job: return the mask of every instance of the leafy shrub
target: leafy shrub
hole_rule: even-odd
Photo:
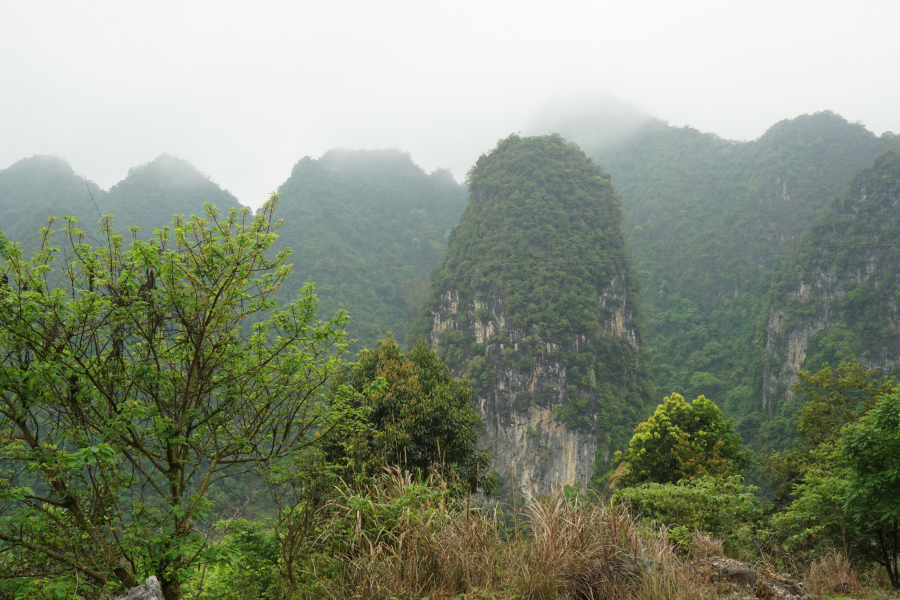
[[[754,486],[745,485],[741,476],[734,475],[727,477],[714,477],[704,476],[691,479],[683,479],[676,483],[646,483],[633,487],[620,489],[615,492],[614,500],[628,505],[635,512],[651,522],[668,527],[673,540],[687,548],[695,531],[726,539],[732,550],[742,534],[747,532],[750,523],[757,513],[758,502],[754,494],[757,490]]]

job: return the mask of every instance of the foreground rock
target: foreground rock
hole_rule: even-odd
[[[779,574],[766,567],[755,567],[751,564],[721,557],[712,557],[691,562],[691,567],[708,583],[714,586],[719,598],[756,598],[770,600],[810,600],[814,598],[801,582],[786,574]]]
[[[159,582],[155,576],[150,576],[146,581],[145,585],[133,587],[126,595],[117,597],[115,600],[165,600]]]

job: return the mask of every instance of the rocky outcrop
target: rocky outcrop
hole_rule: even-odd
[[[483,422],[481,443],[491,451],[494,471],[503,479],[505,491],[532,497],[553,493],[567,486],[588,485],[597,460],[608,460],[612,446],[622,447],[645,412],[649,397],[635,304],[636,284],[630,271],[621,223],[621,206],[608,178],[573,145],[556,136],[525,138],[511,137],[478,162],[471,176],[470,201],[458,227],[451,235],[443,265],[432,275],[432,297],[412,334],[427,338],[456,375],[470,378]]]
[[[838,198],[805,235],[773,285],[765,334],[765,347],[768,359],[763,368],[761,407],[773,414],[779,401],[792,401],[791,387],[801,369],[814,370],[826,364],[836,365],[840,360],[857,360],[868,368],[890,368],[900,363],[900,313],[897,306],[900,289],[900,153],[889,151],[878,157],[873,165],[857,174],[844,195]]]
[[[813,596],[800,581],[785,573],[780,574],[767,567],[760,567],[723,557],[712,557],[692,562],[690,566],[704,581],[715,588],[718,598],[762,598],[768,600],[813,600]]]
[[[154,576],[150,576],[146,581],[145,585],[137,586],[131,589],[126,595],[117,597],[115,600],[164,600],[163,593],[158,579]]]

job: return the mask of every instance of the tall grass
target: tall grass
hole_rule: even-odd
[[[820,597],[836,593],[840,595],[851,592],[858,592],[862,589],[856,573],[846,555],[833,548],[811,564],[805,578],[806,586],[815,596]]]
[[[321,552],[307,565],[317,584],[306,591],[307,597],[334,598],[419,600],[461,597],[488,599],[611,599],[636,600],[713,598],[713,592],[691,577],[676,556],[664,530],[646,530],[626,508],[601,501],[570,500],[560,495],[529,502],[513,515],[511,528],[496,510],[473,509],[463,502],[452,499],[438,480],[417,481],[407,473],[393,471],[376,481],[361,487],[343,486],[322,511],[322,524],[314,544]]]

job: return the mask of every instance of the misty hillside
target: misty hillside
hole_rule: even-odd
[[[49,216],[73,216],[79,219],[78,228],[91,233],[96,232],[100,214],[113,214],[115,228],[124,234],[131,225],[141,226],[139,236],[147,239],[154,229],[170,225],[174,214],[202,214],[203,203],[210,202],[223,212],[240,205],[233,195],[222,189],[185,160],[163,154],[155,160],[131,169],[125,179],[115,185],[107,192],[76,174],[66,160],[56,157],[40,156],[24,159],[0,171],[0,227],[10,240],[22,242],[29,251],[36,248],[40,229],[46,226]],[[60,231],[65,225],[64,221],[56,221],[53,228]]]
[[[39,230],[46,226],[48,217],[64,215],[78,217],[84,223],[92,217],[95,223],[97,212],[91,199],[91,193],[98,202],[103,202],[106,193],[92,182],[87,182],[75,173],[69,164],[62,158],[51,156],[36,156],[23,159],[0,171],[0,227],[10,240],[22,242],[28,250],[37,247]],[[58,221],[53,228],[58,229],[65,225]]]
[[[678,391],[690,397],[703,394],[721,404],[729,415],[738,417],[738,428],[748,441],[783,437],[779,431],[766,432],[772,424],[762,415],[762,325],[765,318],[766,298],[774,270],[820,211],[842,192],[856,169],[868,165],[879,153],[900,143],[900,138],[889,133],[879,137],[833,113],[823,112],[778,122],[756,141],[734,142],[688,128],[672,127],[658,121],[647,121],[624,142],[592,150],[590,138],[579,140],[587,150],[609,173],[626,206],[628,236],[642,283],[642,297],[646,318],[646,340],[660,392]]]
[[[349,312],[348,335],[360,342],[358,347],[371,346],[390,330],[401,341],[425,300],[430,272],[439,264],[446,246],[446,236],[457,223],[465,205],[465,187],[457,184],[448,171],[440,170],[428,174],[415,164],[408,154],[394,150],[374,150],[356,151],[335,149],[326,153],[318,160],[307,157],[296,163],[289,179],[280,186],[278,216],[285,220],[276,248],[292,248],[294,269],[288,284],[291,295],[306,281],[315,282],[323,313],[329,315],[342,308]]]
[[[875,163],[855,174],[844,194],[835,199],[818,217],[775,277],[766,322],[766,359],[763,380],[763,405],[772,415],[784,411],[783,401],[794,396],[790,389],[800,370],[814,371],[846,361],[858,361],[868,367],[897,372],[900,361],[900,319],[896,298],[900,285],[900,250],[896,241],[900,226],[900,152],[889,151],[876,158]]]
[[[139,235],[145,238],[155,229],[170,225],[173,214],[202,214],[204,203],[210,203],[223,213],[227,213],[229,209],[242,207],[237,199],[203,174],[187,161],[164,153],[151,162],[132,168],[124,179],[112,187],[102,202],[98,201],[101,212],[114,214],[116,228],[123,232],[127,226],[137,225],[141,227]]]

